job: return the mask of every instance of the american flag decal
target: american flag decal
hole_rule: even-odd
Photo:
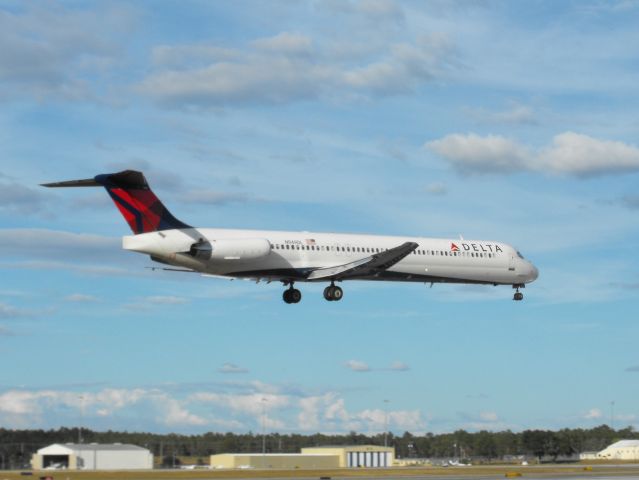
[[[310,245],[312,246],[316,245],[316,243],[314,239],[307,239],[305,240],[306,244],[306,245]]]

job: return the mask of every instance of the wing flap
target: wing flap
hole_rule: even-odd
[[[307,278],[309,280],[315,280],[326,279],[339,280],[346,279],[350,277],[370,275],[386,270],[400,261],[416,249],[419,245],[414,242],[405,242],[404,244],[374,255],[345,264],[336,266],[317,269],[311,272]]]

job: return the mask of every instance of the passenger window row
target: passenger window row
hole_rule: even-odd
[[[282,250],[296,250],[319,251],[336,251],[358,253],[378,253],[389,250],[388,249],[373,247],[352,247],[316,245],[288,244],[271,244],[271,249]],[[412,252],[413,255],[436,256],[460,257],[483,258],[496,258],[496,253],[465,252],[433,250],[423,250],[419,249]]]
[[[284,250],[300,250],[323,251],[336,251],[358,253],[379,253],[388,249],[372,247],[350,247],[335,246],[313,245],[306,245],[296,244],[292,245],[288,244],[271,244],[271,249]]]

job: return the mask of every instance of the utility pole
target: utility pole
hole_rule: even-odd
[[[84,397],[85,396],[81,395],[78,397],[80,400],[80,425],[78,429],[78,444],[82,444],[82,428],[84,413]]]
[[[266,440],[265,436],[266,424],[265,412],[266,408],[266,398],[261,399],[262,412],[261,418],[262,436],[262,466],[264,469],[266,464],[265,460]]]
[[[614,410],[615,402],[614,400],[610,402],[610,411],[611,413],[610,418],[611,430],[615,431],[614,430]]]
[[[384,428],[384,446],[387,447],[387,443],[388,443],[387,439],[388,433],[388,406],[389,400],[385,399],[383,400],[384,404],[385,423]]]

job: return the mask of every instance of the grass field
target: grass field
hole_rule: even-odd
[[[290,470],[163,470],[137,471],[76,471],[58,470],[34,471],[31,476],[25,476],[19,471],[10,471],[0,472],[0,480],[38,480],[42,477],[51,477],[55,480],[174,480],[207,479],[266,478],[305,478],[336,477],[370,477],[409,478],[415,476],[449,476],[453,478],[481,476],[504,476],[509,472],[519,472],[524,477],[578,475],[583,478],[602,476],[631,476],[639,479],[639,465],[626,465],[622,467],[607,465],[594,465],[590,471],[583,465],[576,464],[568,466],[545,465],[541,466],[483,466],[461,467],[408,467],[377,469],[341,469],[319,470],[308,469]]]

